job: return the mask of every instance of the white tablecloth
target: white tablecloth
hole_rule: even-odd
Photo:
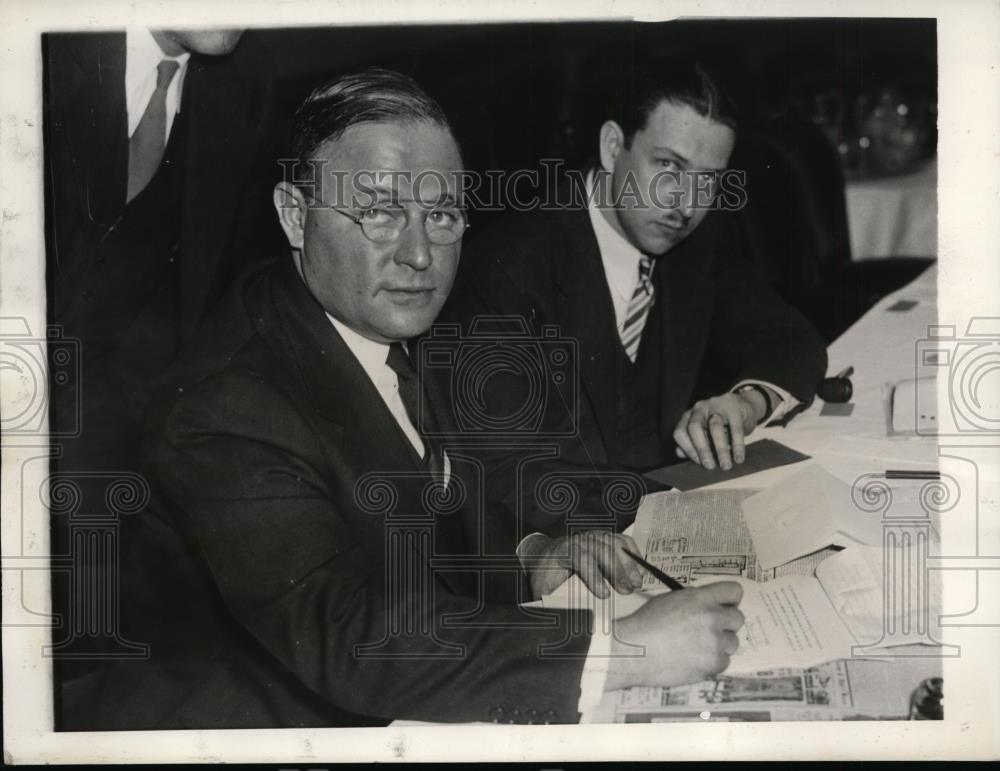
[[[905,287],[884,298],[829,347],[829,376],[853,365],[853,412],[849,417],[820,415],[823,403],[818,397],[809,409],[797,416],[784,428],[765,428],[754,432],[751,439],[771,438],[812,456],[833,474],[850,484],[863,474],[894,468],[935,469],[937,462],[937,444],[933,437],[888,437],[883,404],[883,384],[915,377],[916,343],[928,335],[928,326],[937,324],[937,268],[935,264]],[[795,466],[774,468],[752,477],[753,487],[767,487],[795,470]],[[915,301],[916,305],[905,311],[887,310],[901,300]],[[748,486],[746,477],[725,485],[731,487]]]
[[[894,256],[937,257],[937,160],[931,160],[921,169],[914,173],[902,176],[849,181],[846,185],[846,197],[849,233],[853,260]]]

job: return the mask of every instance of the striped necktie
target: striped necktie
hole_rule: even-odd
[[[626,320],[620,334],[622,343],[626,353],[631,361],[635,362],[642,333],[651,306],[653,301],[654,289],[651,279],[653,261],[651,257],[645,254],[640,257],[639,270],[639,281],[629,302],[626,314]]]
[[[140,120],[129,142],[129,156],[127,202],[135,198],[148,184],[159,167],[165,150],[166,140],[166,97],[169,86],[180,65],[176,60],[164,59],[157,66],[157,76],[156,87]]]

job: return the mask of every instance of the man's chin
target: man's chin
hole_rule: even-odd
[[[662,235],[658,236],[644,238],[638,247],[643,253],[653,256],[659,256],[667,252],[677,244],[680,239]]]
[[[403,317],[397,316],[391,319],[381,331],[386,338],[393,340],[408,340],[424,334],[432,325],[437,315],[436,312],[432,314],[409,314]]]
[[[657,226],[653,232],[644,233],[642,241],[639,245],[640,250],[653,256],[662,255],[684,240],[692,231],[691,227],[674,230],[668,230]]]

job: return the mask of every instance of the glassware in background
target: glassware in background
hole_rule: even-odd
[[[861,95],[857,100],[856,109],[858,132],[858,171],[888,175],[902,174],[915,170],[924,158],[929,134],[928,124],[929,105],[926,99],[905,95],[902,90],[892,86],[885,86]]]
[[[804,73],[791,84],[781,108],[821,129],[838,154],[845,176],[852,179],[901,175],[915,171],[936,154],[936,132],[937,112],[935,82],[926,66],[911,62],[892,61],[871,66],[872,71],[882,74],[868,78],[869,87],[861,91],[838,70],[826,69]]]

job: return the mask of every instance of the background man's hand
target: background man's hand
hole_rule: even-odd
[[[526,539],[519,553],[528,573],[534,596],[538,597],[552,592],[574,572],[578,574],[591,592],[600,598],[607,598],[610,594],[608,583],[619,593],[627,594],[642,587],[641,568],[623,552],[627,549],[639,554],[639,550],[631,536],[595,530],[556,538],[551,538],[542,534],[534,534]]]
[[[671,592],[655,596],[633,614],[616,621],[605,691],[640,685],[668,687],[702,681],[726,669],[740,642],[735,632],[743,626],[745,616],[736,608],[742,597],[742,588],[737,582],[723,581],[700,587]],[[645,646],[642,654],[636,649],[636,645]]]
[[[673,437],[678,446],[677,455],[682,458],[686,457],[708,469],[714,469],[717,464],[724,470],[730,470],[734,463],[742,463],[745,459],[745,437],[752,432],[758,423],[767,413],[768,405],[765,399],[759,392],[750,390],[738,394],[728,393],[697,402],[688,410],[683,413],[674,430]]]

